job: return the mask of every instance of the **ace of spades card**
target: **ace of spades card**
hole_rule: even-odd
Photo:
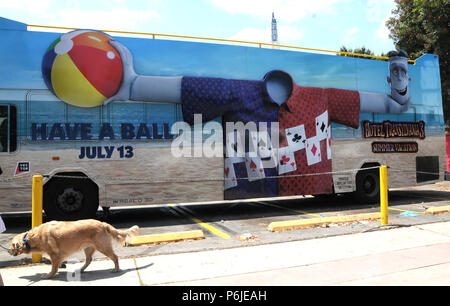
[[[240,133],[236,131],[233,131],[226,134],[226,152],[225,152],[227,157],[244,157],[245,145],[242,138]]]
[[[262,179],[266,178],[265,177],[265,175],[263,165],[261,159],[258,157],[250,157],[248,153],[247,152],[245,159],[245,163],[247,172],[248,180],[250,181],[254,181]]]
[[[306,137],[304,125],[300,125],[295,127],[285,129],[285,132],[289,147],[290,147],[292,152],[294,152],[305,148]]]
[[[283,147],[279,148],[278,153],[278,171],[279,175],[298,170],[297,169],[294,153],[288,145],[287,147]]]
[[[274,152],[273,148],[272,147],[271,139],[267,131],[263,130],[258,132],[254,131],[251,132],[251,144],[253,144],[249,147],[253,150],[257,151],[257,155],[262,159],[275,159]]]

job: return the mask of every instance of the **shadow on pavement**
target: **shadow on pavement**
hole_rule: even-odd
[[[101,280],[106,279],[112,279],[123,276],[125,274],[131,272],[136,271],[135,267],[126,269],[122,269],[119,271],[113,273],[110,268],[106,269],[96,270],[89,270],[89,268],[83,273],[80,272],[80,268],[74,271],[59,271],[54,277],[47,281],[58,281],[69,282],[80,281],[85,282]],[[48,273],[35,273],[37,274],[26,276],[22,276],[19,278],[29,280],[30,282],[29,286],[45,279],[41,279]],[[137,269],[144,269],[154,265],[151,263],[141,267],[137,267]]]

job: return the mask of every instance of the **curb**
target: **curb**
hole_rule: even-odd
[[[425,214],[431,214],[446,213],[450,212],[450,204],[449,206],[431,207],[427,208],[425,212]]]
[[[202,230],[193,230],[195,231],[176,232],[159,234],[147,235],[137,236],[131,239],[127,242],[127,246],[137,246],[147,244],[167,242],[173,242],[182,240],[195,239],[204,239],[204,234]]]
[[[296,229],[300,229],[317,226],[324,224],[335,223],[350,222],[354,221],[371,220],[381,219],[381,213],[369,213],[352,215],[331,217],[317,218],[306,219],[285,221],[273,222],[268,225],[268,230],[273,232],[278,231],[291,230]]]

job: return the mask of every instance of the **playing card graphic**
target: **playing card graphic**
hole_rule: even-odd
[[[317,136],[307,139],[306,144],[306,152],[307,162],[308,166],[315,164],[321,161],[321,158],[320,141]]]
[[[332,159],[331,150],[331,128],[330,126],[328,127],[326,143],[327,147],[327,159]]]
[[[263,130],[258,132],[254,131],[251,132],[251,142],[250,149],[256,151],[257,155],[255,156],[258,156],[262,159],[275,159],[275,156],[270,137],[267,131]]]
[[[225,190],[237,186],[237,180],[234,167],[234,163],[242,161],[242,158],[225,158],[224,165],[224,188]]]
[[[245,153],[245,144],[242,139],[240,133],[239,133],[235,130],[233,130],[233,131],[226,134],[226,156],[229,157],[244,157]]]
[[[278,171],[279,175],[297,170],[294,153],[291,151],[290,147],[283,147],[278,149]]]
[[[250,158],[248,154],[246,154],[245,162],[247,171],[248,180],[251,181],[259,180],[265,178],[264,168],[263,167],[261,159],[258,157],[251,157]]]
[[[306,137],[304,125],[300,125],[295,127],[285,129],[286,136],[288,143],[289,147],[290,147],[292,152],[294,152],[305,148]]]
[[[328,112],[326,111],[320,115],[315,119],[316,127],[316,138],[317,136],[319,141],[327,138],[327,131],[329,130],[328,121]]]

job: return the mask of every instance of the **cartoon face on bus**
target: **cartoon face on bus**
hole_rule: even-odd
[[[391,95],[395,101],[402,105],[410,104],[410,94],[408,85],[411,80],[408,74],[408,56],[406,52],[402,50],[397,51],[392,51],[388,53],[389,59],[389,68],[390,74],[388,77],[388,81],[391,86]]]

